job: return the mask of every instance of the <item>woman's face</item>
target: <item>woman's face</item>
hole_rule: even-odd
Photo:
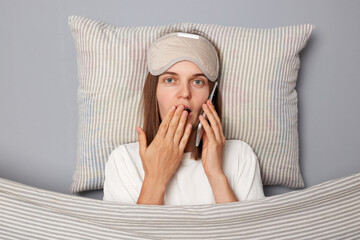
[[[170,67],[169,69],[159,76],[159,79],[156,93],[161,119],[162,119],[173,105],[177,106],[181,104],[188,107],[191,111],[188,117],[186,124],[191,123],[194,129],[199,119],[199,115],[201,111],[203,102],[205,103],[210,93],[209,86],[209,81],[197,65],[190,61],[184,61],[177,62],[177,63]]]

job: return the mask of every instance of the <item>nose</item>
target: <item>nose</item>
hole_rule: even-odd
[[[183,83],[185,84],[182,84],[180,88],[179,97],[185,98],[189,98],[191,97],[191,93],[189,85],[187,83]]]

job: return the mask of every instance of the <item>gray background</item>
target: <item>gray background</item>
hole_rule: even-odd
[[[178,22],[188,22],[209,23],[232,26],[267,28],[310,23],[316,26],[305,49],[300,53],[301,63],[296,89],[298,93],[300,153],[301,170],[307,187],[360,172],[360,148],[359,143],[360,131],[359,84],[360,1],[336,1],[314,0],[291,1],[287,0],[237,1],[136,1],[39,0],[23,1],[16,0],[10,1],[0,0],[0,7],[0,177],[40,188],[72,195],[70,188],[76,163],[78,119],[77,98],[78,79],[75,44],[68,23],[68,16],[73,15],[83,16],[117,26],[150,26],[172,24]],[[265,194],[269,196],[297,190],[276,186],[264,187]],[[102,199],[103,194],[102,190],[81,193],[80,196]]]

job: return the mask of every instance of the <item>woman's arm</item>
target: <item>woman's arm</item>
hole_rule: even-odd
[[[238,200],[231,187],[225,174],[223,172],[213,176],[207,176],[214,195],[215,201],[217,203],[225,203],[238,201]]]
[[[138,199],[137,204],[160,205],[164,205],[164,196],[167,184],[163,183],[158,180],[147,177],[145,177],[143,183],[140,194]]]

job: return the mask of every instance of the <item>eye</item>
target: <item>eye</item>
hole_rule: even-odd
[[[172,78],[168,77],[167,79],[166,77],[164,81],[167,83],[170,83],[166,80],[170,79],[173,80]]]
[[[193,81],[197,84],[196,85],[200,86],[204,84],[204,81],[200,80],[195,80]]]

